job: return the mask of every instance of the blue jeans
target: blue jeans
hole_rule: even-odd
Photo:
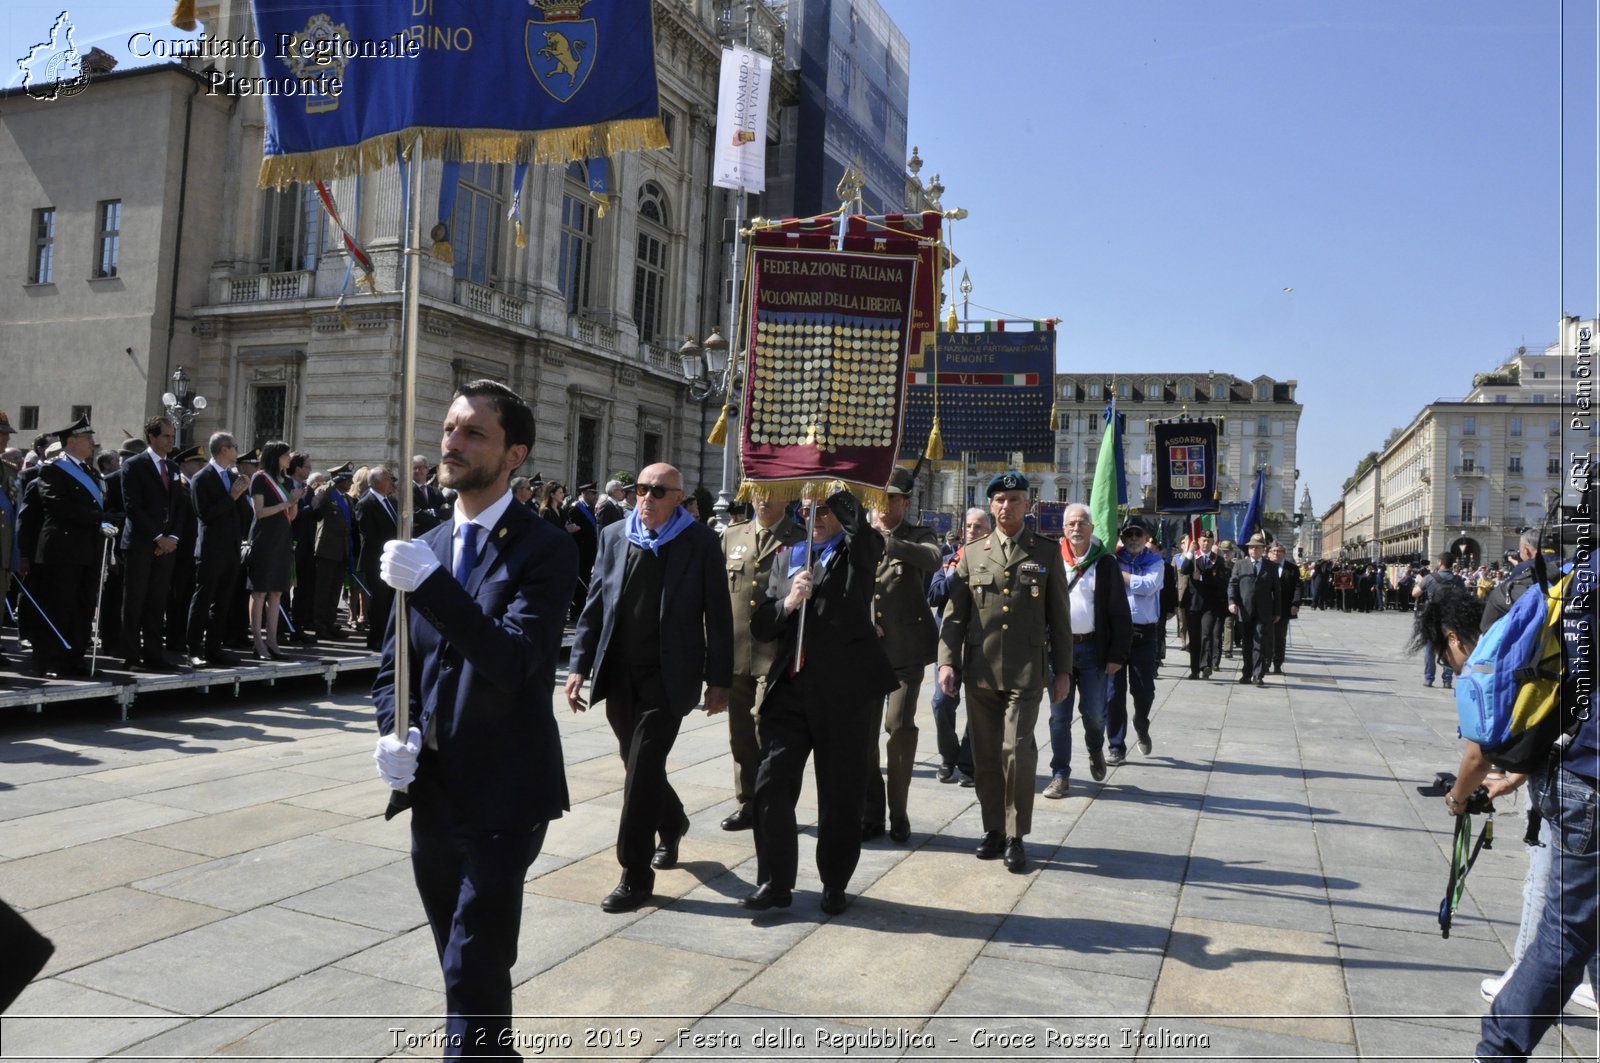
[[[1543,908],[1531,942],[1483,1020],[1476,1054],[1479,1059],[1525,1059],[1560,1015],[1563,1006],[1582,979],[1586,966],[1594,978],[1600,946],[1600,863],[1596,859],[1597,797],[1593,784],[1561,767],[1535,777],[1532,782],[1553,849]]]
[[[1071,726],[1074,704],[1081,694],[1083,723],[1087,748],[1092,752],[1099,752],[1103,746],[1107,704],[1110,696],[1111,681],[1097,662],[1093,640],[1074,644],[1073,684],[1065,699],[1051,704],[1049,722],[1052,753],[1050,766],[1053,777],[1069,777],[1072,742]]]
[[[1141,633],[1136,627],[1127,665],[1113,676],[1107,714],[1109,748],[1126,754],[1128,722],[1127,702],[1130,685],[1134,704],[1133,725],[1136,736],[1143,738],[1149,734],[1150,711],[1153,704],[1155,676],[1158,667],[1157,644],[1158,632]]]
[[[1424,679],[1426,683],[1431,685],[1435,680],[1436,657],[1432,644],[1425,644],[1423,648],[1424,662]],[[1453,671],[1441,662],[1438,662],[1438,667],[1442,677],[1442,685],[1447,688],[1452,687]]]

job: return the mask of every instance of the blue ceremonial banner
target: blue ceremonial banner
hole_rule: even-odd
[[[900,454],[901,460],[915,460],[924,451],[933,422],[936,372],[939,426],[945,455],[952,458],[969,451],[977,461],[1009,463],[1013,453],[1021,451],[1025,466],[1055,469],[1054,433],[1049,424],[1053,396],[1056,334],[1053,330],[1022,331],[938,332],[936,349],[922,369],[907,372],[906,416]]]
[[[1218,510],[1216,467],[1218,429],[1216,422],[1205,420],[1192,421],[1180,420],[1153,423],[1154,461],[1156,476],[1156,511],[1162,513],[1212,513]]]
[[[563,162],[668,145],[661,122],[656,75],[651,0],[530,0],[529,4],[459,0],[253,0],[262,77],[249,79],[223,73],[217,90],[265,98],[267,121],[260,181],[264,186],[334,178],[392,164],[399,145],[421,135],[423,156],[473,162]]]

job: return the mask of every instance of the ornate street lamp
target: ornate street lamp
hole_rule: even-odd
[[[738,415],[737,402],[742,376],[741,359],[730,358],[729,343],[721,334],[719,327],[714,326],[712,333],[699,343],[688,337],[677,353],[691,400],[702,405],[719,404],[732,397],[733,417]],[[734,446],[734,433],[730,424],[728,441],[723,446],[722,469],[718,495],[713,508],[714,523],[720,530],[731,522],[730,511],[732,501],[730,453]]]
[[[176,427],[177,445],[181,449],[186,443],[186,433],[200,411],[205,410],[208,404],[204,395],[191,393],[192,379],[181,364],[172,375],[172,390],[162,394],[162,401],[166,414]]]

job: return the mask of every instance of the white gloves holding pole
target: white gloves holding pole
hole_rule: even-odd
[[[423,583],[433,571],[441,566],[431,547],[423,539],[407,540],[391,540],[384,545],[380,560],[380,577],[387,584],[399,592],[410,593]]]
[[[411,727],[404,742],[395,734],[384,734],[378,741],[374,756],[380,778],[393,789],[403,789],[414,780],[421,746],[421,733],[416,727]]]

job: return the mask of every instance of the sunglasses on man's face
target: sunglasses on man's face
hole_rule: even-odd
[[[654,484],[636,483],[634,490],[639,497],[648,496],[655,499],[661,499],[671,493],[682,489],[662,484]]]

